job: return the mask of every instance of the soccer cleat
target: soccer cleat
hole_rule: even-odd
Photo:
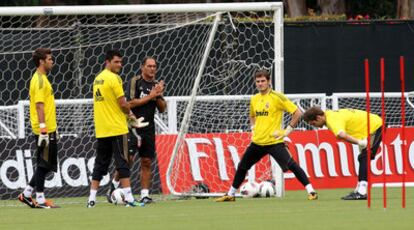
[[[31,197],[25,197],[23,193],[20,193],[18,197],[18,200],[23,203],[27,205],[32,208],[35,208],[36,204],[35,203]]]
[[[363,195],[357,192],[351,192],[351,193],[341,198],[343,200],[365,200],[367,199],[367,195],[365,195],[367,194]]]
[[[113,203],[112,198],[111,199],[112,194],[115,189],[115,187],[111,181],[110,183],[110,187],[107,192],[106,195],[107,200],[109,203]]]
[[[142,203],[147,204],[154,203],[153,199],[147,196],[146,196],[142,198],[141,198],[139,202]]]
[[[96,202],[92,200],[93,201],[88,201],[87,204],[87,206],[85,207],[90,208],[94,208],[94,207],[96,204]]]
[[[45,203],[44,203],[40,204],[42,203],[37,203],[35,207],[36,208],[45,209],[49,209],[52,208]]]
[[[235,200],[235,196],[230,196],[226,194],[226,195],[223,196],[219,198],[215,199],[215,202],[234,202]]]
[[[139,202],[135,200],[133,202],[129,202],[125,201],[125,206],[128,207],[141,207],[145,206],[145,203]]]
[[[318,198],[318,194],[316,192],[312,192],[308,194],[308,200],[317,200]]]
[[[37,203],[35,204],[35,208],[49,209],[54,208],[59,208],[61,207],[56,205],[52,202],[54,201],[48,200],[47,199],[45,203]]]

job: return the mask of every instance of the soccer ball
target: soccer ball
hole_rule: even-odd
[[[113,203],[113,204],[118,205],[124,204],[125,202],[125,196],[122,188],[117,188],[119,189],[115,189],[112,193],[111,195],[111,199]]]
[[[259,192],[259,184],[256,182],[247,182],[243,184],[240,189],[240,192],[243,198],[249,198],[257,196]]]
[[[276,188],[275,188],[274,184],[269,181],[262,181],[260,184],[259,189],[259,193],[261,197],[270,197],[275,196],[276,192]]]

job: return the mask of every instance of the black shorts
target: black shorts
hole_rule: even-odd
[[[138,154],[139,157],[149,158],[153,159],[156,155],[155,148],[155,134],[151,132],[141,132],[136,129],[134,130],[138,131],[135,133],[139,136],[137,137],[132,130],[130,130],[129,135],[128,144],[129,142],[129,154],[132,155]]]
[[[128,158],[128,153],[127,134],[123,134],[125,135],[113,136],[114,137],[97,138],[97,155],[95,160],[94,175],[96,170],[97,174],[96,175],[105,175],[108,173],[108,169],[111,162],[112,156],[113,156],[115,164],[116,169],[129,169]]]
[[[44,147],[41,147],[37,146],[39,136],[35,134],[35,144],[37,148],[36,154],[36,158],[37,166],[40,167],[45,168],[52,171],[57,172],[57,163],[58,159],[57,154],[57,141],[56,132],[52,132],[54,133],[49,133],[49,142],[48,146]]]
[[[371,160],[375,159],[375,156],[379,148],[380,144],[382,140],[382,126],[376,130],[374,134],[371,134],[371,149],[370,158]],[[367,148],[366,148],[361,151],[361,153],[362,155],[367,154]]]
[[[290,164],[294,161],[285,143],[280,143],[271,145],[261,146],[254,143],[251,143],[247,148],[238,166],[246,170],[248,170],[261,159],[266,155],[269,154],[272,156],[282,169],[285,173],[288,169]]]

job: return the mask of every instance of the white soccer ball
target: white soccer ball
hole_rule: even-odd
[[[118,205],[123,205],[125,202],[125,196],[122,188],[117,188],[119,189],[115,189],[112,193],[111,195],[111,199],[113,203],[113,204]]]
[[[271,197],[275,196],[276,192],[276,189],[274,184],[268,181],[262,181],[260,184],[259,193],[261,197]]]
[[[247,198],[249,198],[257,196],[259,192],[259,184],[256,182],[247,182],[243,184],[240,189],[240,194],[241,192],[242,197]]]

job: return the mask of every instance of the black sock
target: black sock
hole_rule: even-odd
[[[306,174],[300,166],[295,162],[294,162],[290,164],[289,169],[293,172],[296,177],[301,183],[304,186],[308,185],[310,183],[306,175]]]
[[[34,176],[35,180],[36,192],[43,192],[44,190],[44,186],[45,180],[47,173],[51,170],[45,169],[47,168],[38,167]],[[32,179],[33,181],[33,178]]]
[[[33,188],[35,188],[36,184],[36,178],[37,170],[36,170],[31,179],[29,183],[29,185]]]
[[[247,170],[240,168],[239,166],[236,171],[236,172],[233,182],[232,187],[236,189],[238,189],[244,180],[247,172]]]
[[[365,154],[360,154],[360,156],[358,156],[359,166],[358,181],[367,181],[367,158]]]

